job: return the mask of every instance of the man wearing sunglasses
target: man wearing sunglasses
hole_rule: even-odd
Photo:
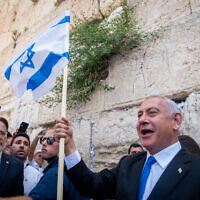
[[[52,199],[50,200],[56,199],[57,195],[57,188],[58,166],[58,161],[59,145],[59,140],[54,138],[54,133],[55,129],[51,129],[40,139],[40,143],[42,144],[42,158],[48,162],[48,166],[43,171],[44,175],[42,177],[39,182],[29,195],[33,200],[41,200]],[[69,180],[67,176],[64,173],[63,186],[64,184],[63,191],[63,199],[66,200],[87,200],[90,198],[86,198],[82,196],[81,196],[74,186]]]

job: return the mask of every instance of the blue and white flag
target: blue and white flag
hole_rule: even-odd
[[[69,28],[70,20],[69,11],[64,11],[52,24],[35,38],[31,41],[9,61],[3,66],[3,70],[6,78],[10,81],[13,88],[14,94],[18,97],[22,96],[26,90],[32,90],[34,100],[36,100],[53,88],[57,77],[67,64],[69,60]]]

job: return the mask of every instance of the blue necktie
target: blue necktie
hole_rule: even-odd
[[[142,200],[144,193],[146,184],[151,168],[151,167],[156,161],[154,157],[152,156],[150,156],[147,161],[143,169],[140,179],[139,187],[138,196],[138,200]]]

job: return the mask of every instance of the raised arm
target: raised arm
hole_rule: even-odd
[[[45,130],[43,130],[39,132],[36,136],[32,142],[30,147],[30,151],[28,155],[28,160],[31,162],[33,160],[34,154],[38,141],[42,136],[42,132]]]

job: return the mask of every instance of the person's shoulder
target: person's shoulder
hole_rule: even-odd
[[[200,168],[200,157],[192,154],[188,152],[184,149],[180,149],[182,150],[177,154],[181,156],[180,157],[183,163],[188,164],[194,169],[195,167],[198,171]]]
[[[127,155],[121,158],[120,161],[121,162],[131,162],[139,160],[144,157],[145,157],[147,152],[145,151],[141,152],[139,152],[131,155]]]
[[[10,155],[3,153],[2,155],[6,161],[7,159],[11,164],[16,166],[17,165],[23,166],[23,162],[17,158],[11,155]]]
[[[54,163],[49,165],[45,168],[43,172],[45,175],[45,176],[49,176],[56,175],[57,177],[58,173],[58,163],[54,162]]]
[[[24,168],[24,172],[32,174],[30,175],[32,176],[39,176],[43,173],[40,172],[32,166],[30,165],[29,165]]]
[[[119,167],[123,167],[131,165],[138,162],[138,161],[142,161],[141,160],[146,158],[146,156],[147,152],[145,151],[141,152],[139,152],[135,154],[131,155],[127,155],[121,158],[118,165]]]

